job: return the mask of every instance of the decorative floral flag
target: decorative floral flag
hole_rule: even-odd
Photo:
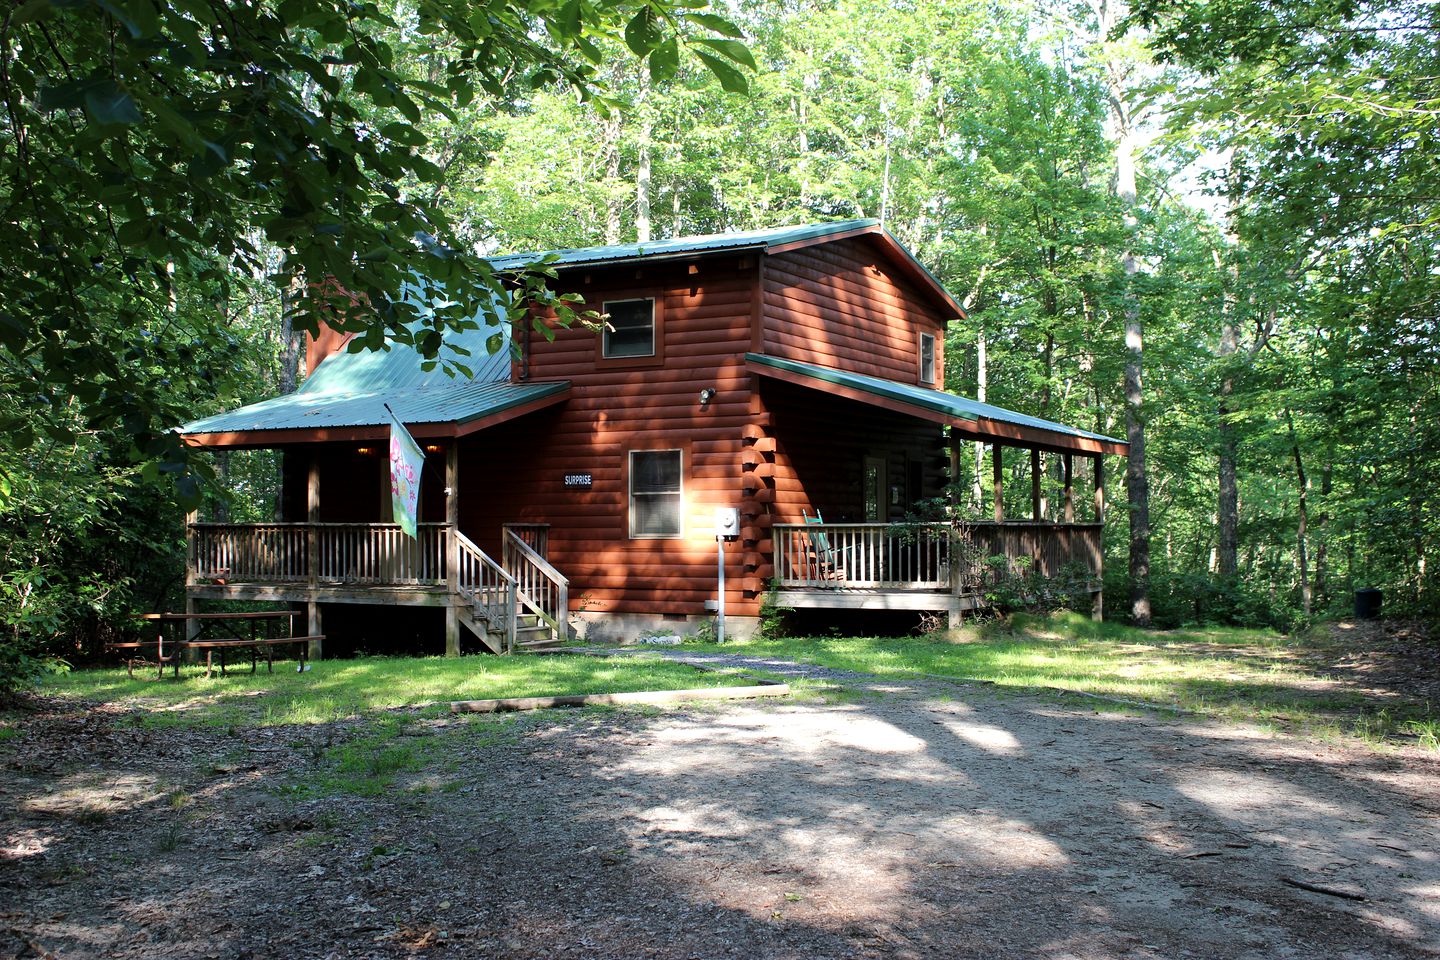
[[[413,539],[416,535],[419,489],[424,460],[424,452],[387,405],[391,418],[390,445],[390,470],[393,516],[404,532]]]

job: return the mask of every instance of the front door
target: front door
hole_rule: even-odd
[[[864,517],[866,522],[884,522],[887,518],[886,460],[881,457],[866,456],[864,460],[863,477]]]

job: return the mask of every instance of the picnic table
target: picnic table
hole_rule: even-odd
[[[156,626],[155,639],[106,644],[106,650],[133,654],[125,659],[128,673],[133,677],[135,667],[152,665],[148,655],[152,650],[158,677],[162,677],[166,665],[172,665],[175,677],[186,651],[205,651],[206,677],[212,676],[217,653],[221,675],[226,676],[226,658],[228,651],[249,651],[252,674],[256,672],[262,650],[267,663],[267,671],[272,673],[275,647],[296,646],[301,671],[307,662],[310,642],[324,639],[323,635],[294,636],[294,619],[302,614],[298,611],[264,611],[239,613],[154,613],[137,615],[139,619]],[[272,636],[272,627],[283,620],[288,621],[284,636]],[[191,622],[199,625],[194,636],[184,636]],[[232,635],[214,635],[231,624],[224,632]]]

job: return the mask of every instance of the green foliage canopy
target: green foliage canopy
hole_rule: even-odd
[[[466,250],[434,191],[444,172],[428,153],[423,117],[454,117],[478,98],[501,99],[523,88],[561,82],[608,110],[596,87],[602,44],[618,37],[659,76],[672,74],[688,50],[730,89],[742,90],[750,58],[729,21],[677,0],[499,0],[430,0],[394,5],[373,0],[27,0],[0,14],[0,230],[0,393],[11,399],[0,411],[0,435],[11,452],[26,449],[39,433],[66,444],[80,431],[121,431],[150,470],[177,473],[183,500],[197,501],[194,461],[170,429],[195,413],[159,369],[188,372],[204,382],[225,378],[228,311],[238,277],[268,277],[289,293],[293,324],[313,332],[323,323],[356,333],[355,348],[381,349],[387,341],[412,343],[434,358],[447,328],[509,320],[529,300],[548,301],[542,272],[504,280]],[[406,281],[418,275],[444,286],[449,300],[424,316],[401,296]],[[175,311],[181,285],[210,300],[209,309]],[[433,55],[419,63],[396,49],[427,44]]]

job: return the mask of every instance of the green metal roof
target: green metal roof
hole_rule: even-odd
[[[677,238],[652,242],[514,254],[491,258],[490,264],[498,270],[518,269],[546,258],[554,258],[550,266],[561,267],[637,259],[660,258],[710,252],[763,248],[819,238],[878,225],[880,221],[873,219],[854,219],[844,221]]]
[[[376,389],[405,389],[415,387],[449,387],[463,382],[461,373],[452,379],[438,364],[430,370],[423,369],[421,358],[412,347],[391,343],[388,350],[362,350],[353,354],[342,350],[326,359],[296,392],[316,393],[353,392],[358,393]],[[501,328],[483,326],[479,329],[445,333],[439,357],[466,367],[472,371],[471,382],[498,382],[509,380],[511,356],[508,339]],[[498,333],[502,339],[500,349],[492,355],[487,348],[487,341]]]
[[[458,381],[456,386],[382,390],[359,394],[343,392],[332,393],[299,391],[182,425],[180,432],[187,435],[231,433],[276,430],[382,426],[390,422],[384,405],[388,404],[402,422],[408,425],[439,423],[466,424],[538,399],[569,391],[569,382],[523,383]]]
[[[964,420],[989,420],[1042,430],[1058,434],[1108,443],[1124,445],[1123,441],[944,392],[861,374],[837,370],[832,368],[755,353],[747,353],[747,361],[810,377],[816,380],[858,390],[881,398],[888,399]]]
[[[378,426],[388,424],[387,403],[404,424],[468,423],[569,389],[569,382],[511,384],[509,342],[492,355],[486,345],[498,329],[481,325],[480,329],[446,333],[441,356],[471,368],[473,377],[449,376],[439,366],[425,371],[422,357],[412,346],[393,344],[385,351],[338,352],[326,358],[297,391],[189,423],[179,428],[184,435],[278,430]],[[454,348],[470,351],[468,357]]]

